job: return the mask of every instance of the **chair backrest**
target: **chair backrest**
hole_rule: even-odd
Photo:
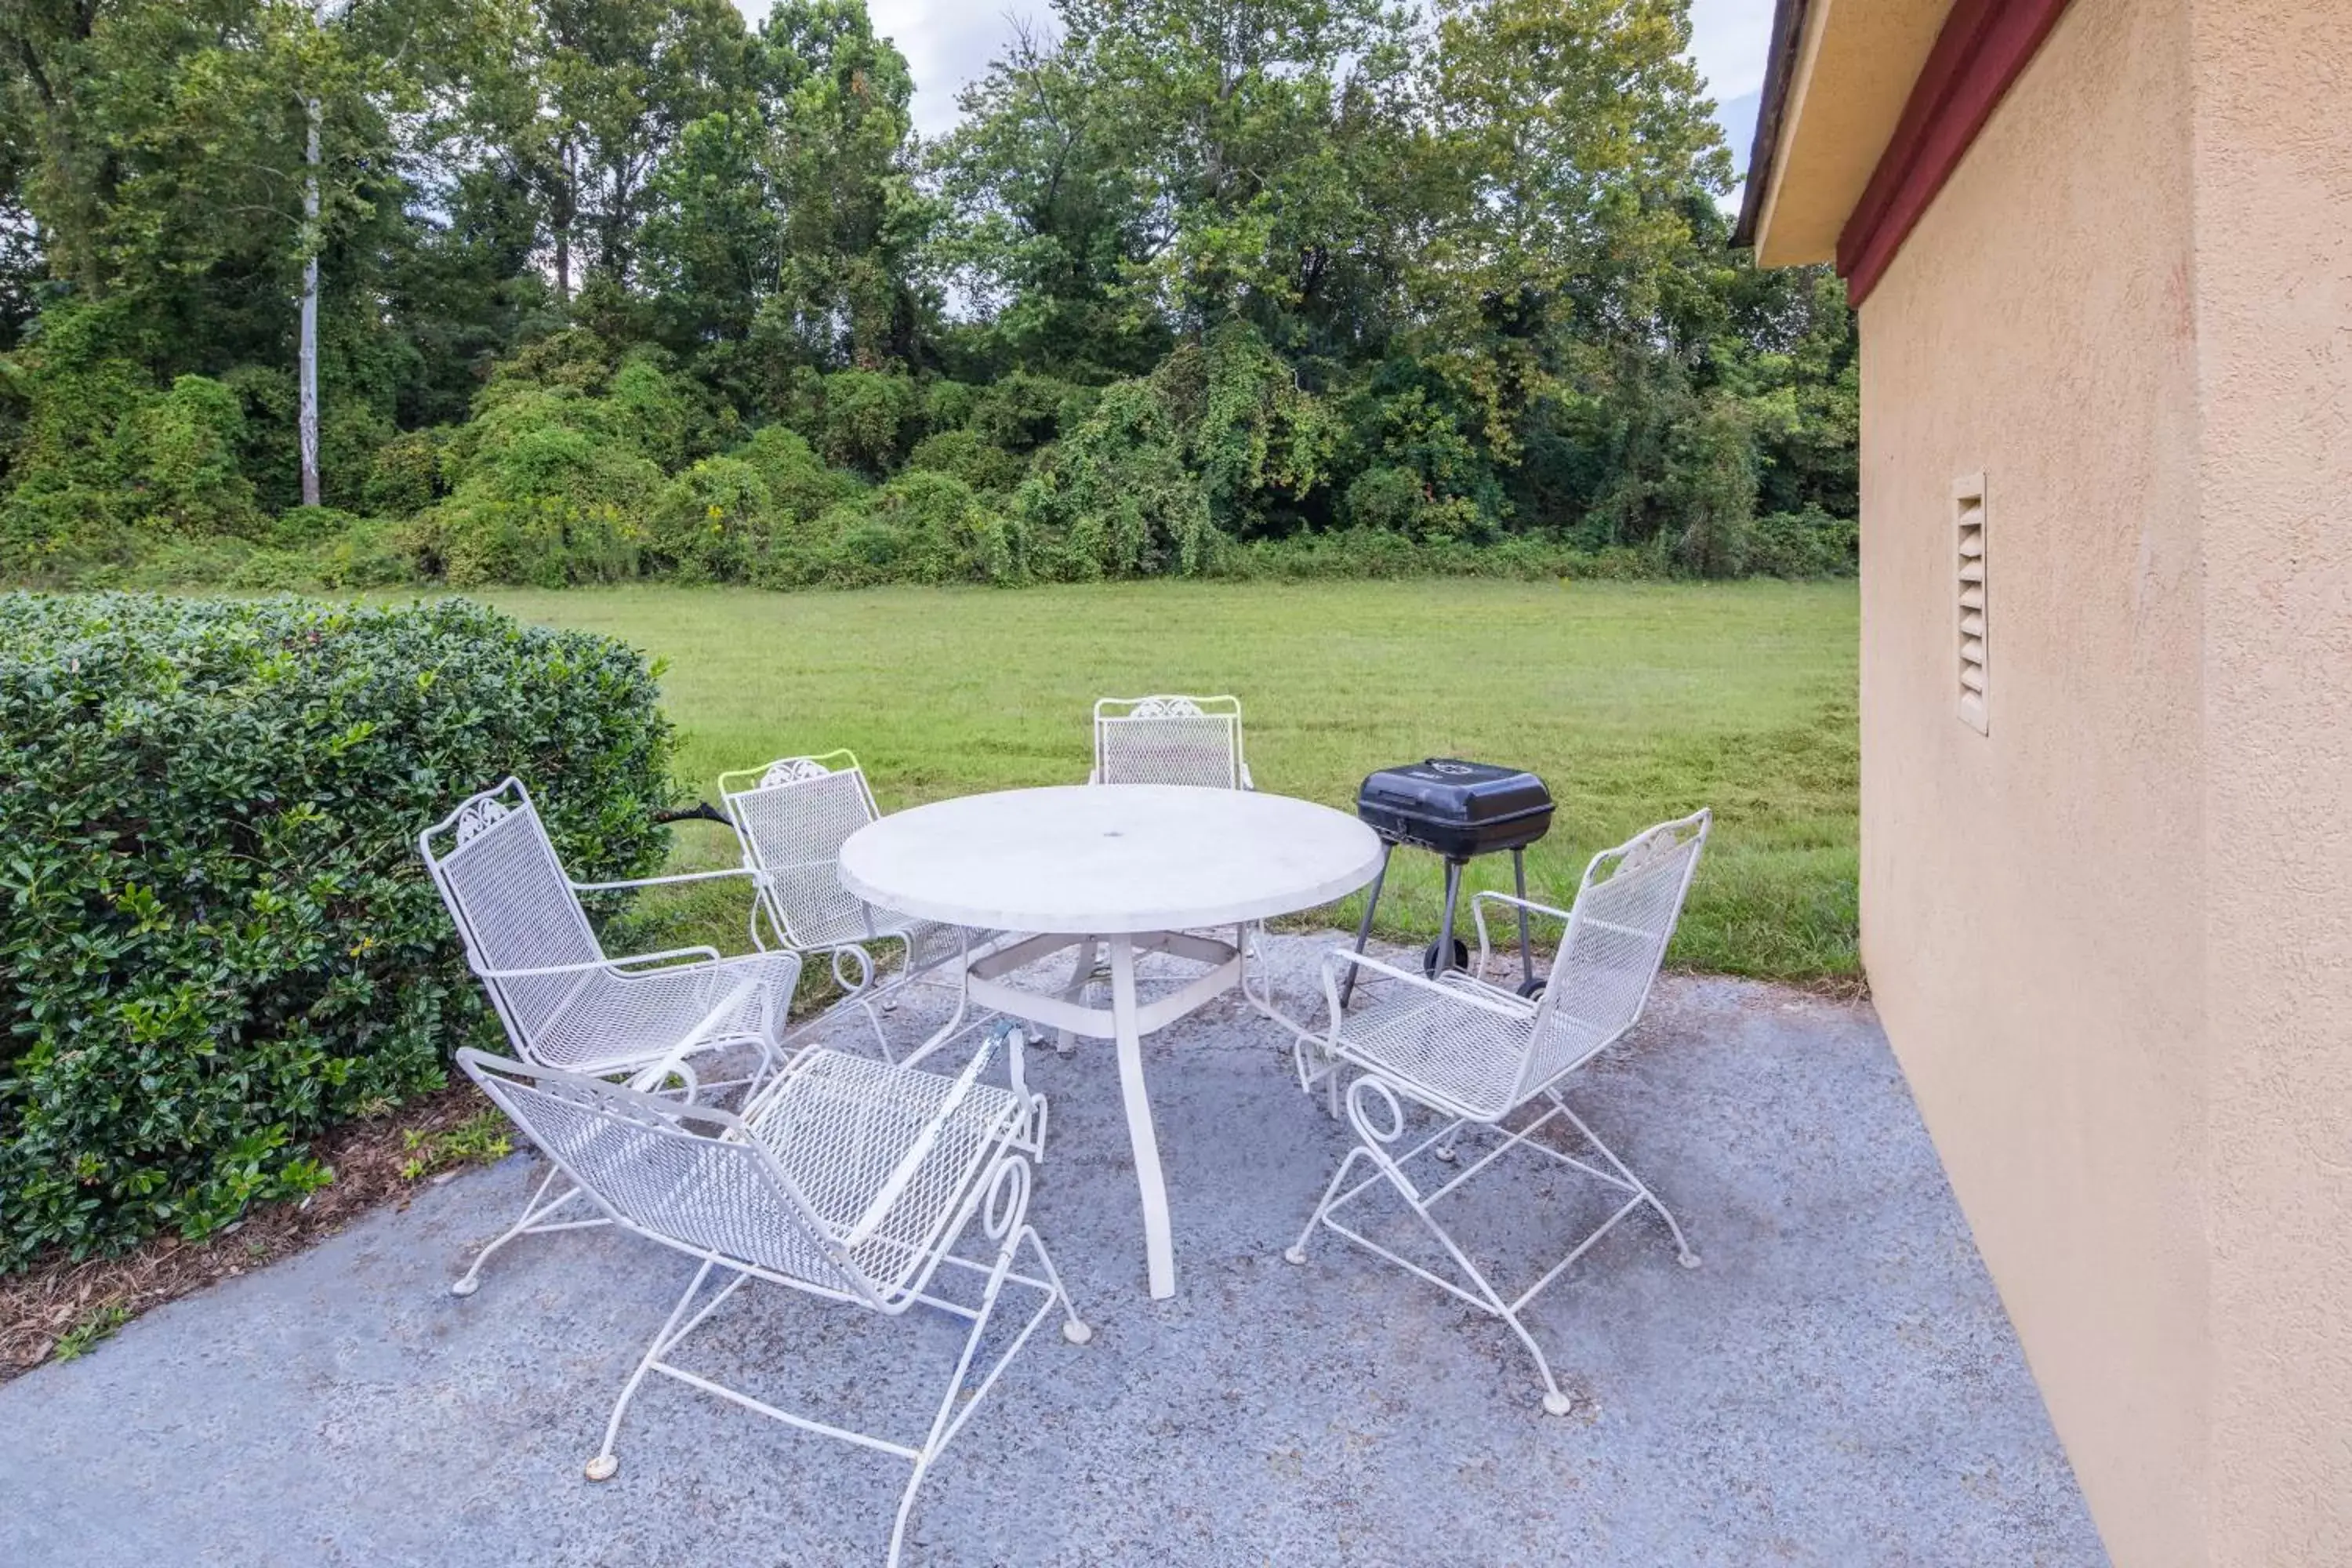
[[[1095,750],[1094,784],[1190,785],[1225,788],[1245,788],[1241,707],[1237,698],[1156,695],[1139,698],[1102,698],[1094,710]]]
[[[783,758],[759,768],[721,774],[718,782],[725,807],[735,826],[748,868],[758,875],[761,903],[789,947],[818,950],[873,934],[868,907],[840,885],[837,858],[844,841],[880,815],[865,774],[852,752],[839,751],[820,755]]]
[[[483,979],[517,1051],[531,1061],[542,1059],[535,1046],[543,1029],[590,982],[579,973],[493,980],[498,972],[602,962],[604,955],[527,791],[518,779],[509,777],[492,789],[472,796],[419,837],[419,849],[464,941],[469,963]]]
[[[1524,1089],[1538,1089],[1619,1037],[1637,1023],[1679,919],[1688,887],[1711,826],[1711,812],[1704,808],[1692,816],[1657,825],[1623,844],[1595,856],[1588,865],[1536,1015]]]
[[[457,1054],[463,1068],[532,1142],[614,1219],[648,1237],[700,1257],[714,1255],[784,1279],[877,1304],[873,1286],[827,1237],[810,1204],[767,1148],[730,1112],[639,1092],[573,1072],[524,1064],[465,1047]]]

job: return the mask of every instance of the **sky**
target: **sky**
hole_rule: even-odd
[[[866,0],[877,31],[892,38],[909,63],[917,91],[913,114],[918,131],[929,137],[951,129],[957,117],[956,98],[962,85],[981,75],[1010,31],[1012,16],[1043,19],[1051,12],[1046,0]],[[1692,0],[1694,55],[1715,99],[1736,161],[1745,169],[1765,69],[1773,0]],[[768,0],[737,0],[754,19],[766,12]]]

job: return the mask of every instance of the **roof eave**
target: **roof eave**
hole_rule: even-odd
[[[1748,167],[1741,207],[1732,236],[1736,245],[1755,247],[1776,171],[1787,99],[1798,61],[1810,0],[1776,0],[1767,72]]]

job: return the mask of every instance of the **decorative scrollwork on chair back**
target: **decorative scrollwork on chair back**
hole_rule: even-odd
[[[494,797],[485,796],[469,802],[461,808],[455,827],[455,842],[457,847],[462,847],[509,815],[511,807]]]
[[[1130,719],[1152,719],[1202,716],[1203,711],[1197,702],[1188,697],[1177,696],[1153,696],[1139,700],[1123,717]]]
[[[759,787],[762,789],[830,775],[832,770],[814,758],[798,757],[780,760],[771,764],[761,776]]]

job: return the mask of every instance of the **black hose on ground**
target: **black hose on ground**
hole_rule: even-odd
[[[684,820],[707,820],[732,827],[731,819],[721,811],[705,802],[698,802],[689,806],[656,810],[651,814],[651,820],[657,826]]]

